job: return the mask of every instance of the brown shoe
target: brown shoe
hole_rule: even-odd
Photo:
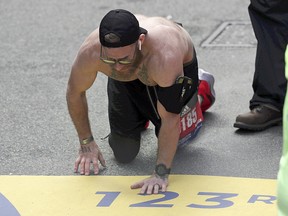
[[[250,112],[238,115],[236,118],[236,122],[234,123],[234,127],[241,129],[257,131],[260,131],[276,125],[278,125],[282,123],[282,112],[278,111],[274,108],[268,105],[260,105],[258,106],[253,108]]]

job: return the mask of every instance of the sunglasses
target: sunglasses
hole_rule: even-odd
[[[101,46],[100,55],[100,59],[106,64],[113,65],[117,63],[121,64],[122,65],[129,65],[133,63],[134,62],[137,49],[137,45],[136,44],[134,54],[132,59],[125,58],[123,59],[115,59],[111,58],[103,57],[102,48],[102,44]]]

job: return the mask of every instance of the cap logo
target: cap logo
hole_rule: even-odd
[[[112,33],[109,33],[104,36],[104,40],[108,43],[116,43],[120,42],[120,36],[119,38],[116,34]]]

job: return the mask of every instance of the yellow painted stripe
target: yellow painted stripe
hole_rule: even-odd
[[[276,180],[207,176],[185,175],[170,175],[170,184],[166,193],[155,195],[139,195],[139,190],[131,190],[130,185],[148,176],[0,176],[0,192],[15,208],[23,216],[34,216],[45,215],[62,216],[66,215],[75,216],[83,215],[112,216],[128,215],[147,216],[171,216],[175,215],[220,216],[226,215],[241,216],[253,216],[257,215],[266,216],[276,215],[277,211],[276,196]],[[2,204],[0,198],[0,213],[4,208]]]

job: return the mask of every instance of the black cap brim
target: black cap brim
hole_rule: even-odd
[[[148,31],[145,29],[141,27],[139,27],[140,29],[140,34],[145,34],[146,35]]]

